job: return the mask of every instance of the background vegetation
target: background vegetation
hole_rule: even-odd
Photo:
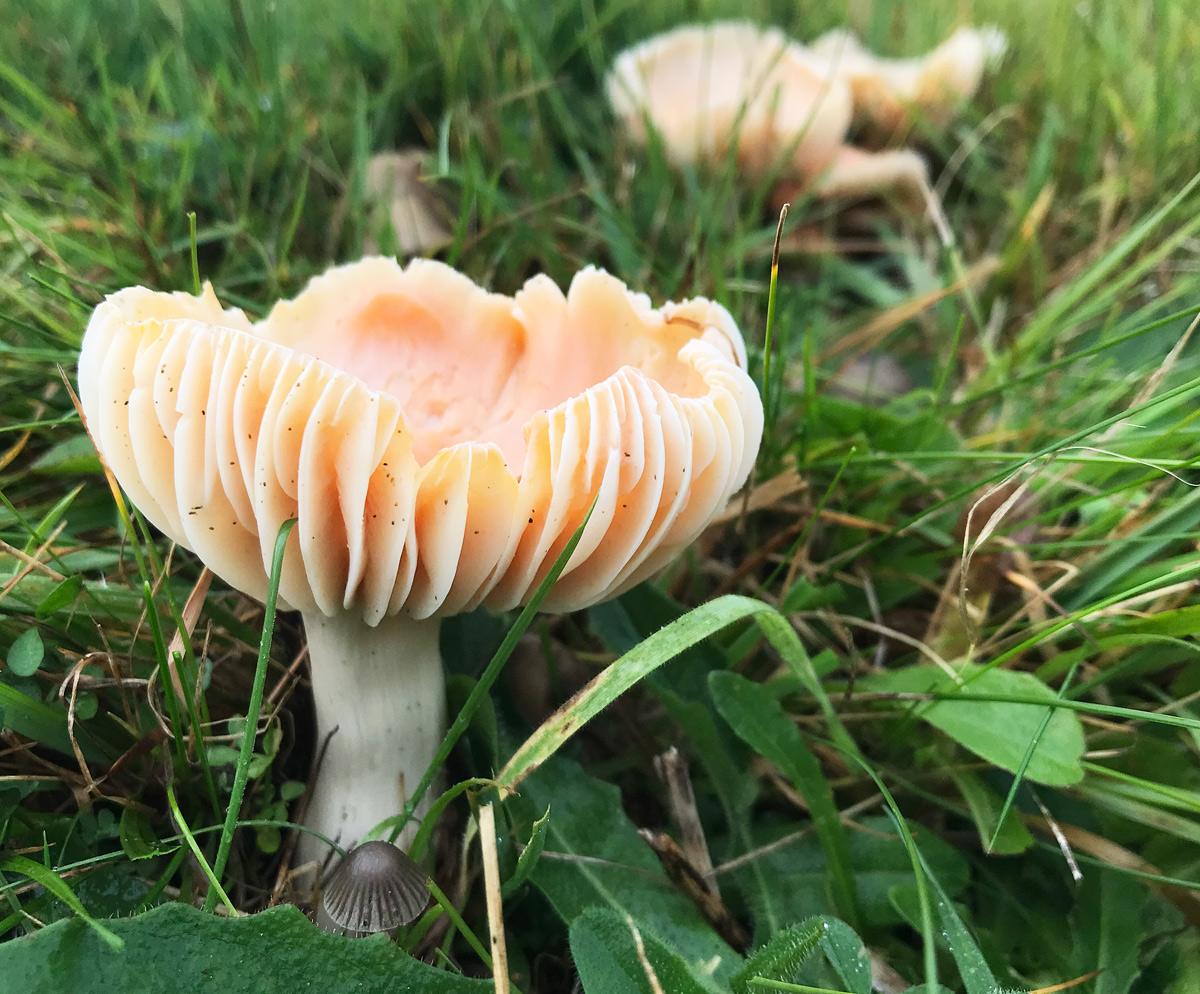
[[[1189,326],[1200,305],[1196,134],[1200,133],[1200,9],[1193,0],[904,3],[627,2],[460,3],[45,0],[5,5],[0,43],[0,615],[0,936],[0,989],[79,990],[172,980],[188,989],[295,989],[296,977],[456,992],[489,971],[477,848],[463,845],[472,795],[459,793],[429,827],[437,879],[457,914],[435,909],[398,941],[437,972],[380,943],[316,940],[295,911],[274,910],[254,925],[198,913],[227,805],[262,624],[262,607],[214,584],[176,666],[202,689],[192,710],[166,719],[160,674],[201,568],[190,555],[123,521],[71,402],[69,384],[86,316],[104,293],[132,283],[192,289],[190,210],[200,270],[223,298],[257,315],[331,262],[358,257],[371,231],[363,171],[371,152],[415,144],[431,149],[430,178],[458,220],[444,259],[506,293],[540,270],[564,284],[579,266],[599,263],[659,301],[702,293],[725,301],[746,331],[759,381],[774,216],[734,168],[682,173],[622,143],[602,98],[602,76],[620,48],[681,21],[735,15],[780,25],[802,40],[847,21],[885,53],[922,52],[962,22],[996,22],[1010,35],[1011,55],[949,131],[914,131],[934,170],[950,237],[922,217],[874,205],[795,204],[785,235],[769,392],[772,414],[749,508],[713,530],[662,580],[577,617],[536,619],[452,757],[450,782],[493,774],[572,691],[605,665],[632,686],[569,742],[544,729],[533,744],[563,747],[499,809],[511,978],[522,991],[742,991],[764,977],[828,990],[868,991],[866,942],[881,990],[1040,990],[1101,970],[1075,989],[1115,994],[1200,991],[1200,712],[1197,421],[1200,369]],[[279,618],[239,832],[223,883],[229,906],[248,912],[302,898],[308,880],[287,877],[293,816],[313,747],[297,620]],[[680,835],[652,759],[675,745],[687,759],[719,891],[701,902],[637,829]],[[512,620],[475,615],[446,626],[454,702],[462,702]],[[728,594],[745,595],[776,609],[751,621]],[[699,604],[667,637],[646,638]],[[948,704],[930,692],[993,698]]]

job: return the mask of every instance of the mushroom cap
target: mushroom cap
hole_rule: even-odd
[[[372,840],[357,846],[342,859],[324,887],[317,922],[330,931],[339,931],[360,936],[391,931],[416,919],[428,904],[430,892],[425,872],[397,846],[383,840]]]
[[[942,43],[926,55],[913,58],[887,58],[878,56],[866,49],[852,32],[842,29],[831,31],[814,42],[810,49],[825,73],[847,83],[853,96],[855,117],[872,123],[879,128],[894,130],[908,124],[915,112],[937,122],[944,121],[957,104],[973,96],[979,88],[985,70],[1000,60],[1006,49],[1005,34],[994,26],[959,27]]]
[[[276,535],[284,521],[297,517],[284,560],[280,591],[283,605],[311,613],[357,612],[369,626],[402,611],[417,619],[485,605],[504,610],[527,601],[595,504],[579,543],[543,607],[571,611],[614,595],[658,570],[692,541],[746,479],[757,453],[764,416],[737,327],[725,308],[702,297],[656,309],[613,277],[591,267],[576,274],[565,296],[548,276],[534,276],[513,298],[490,293],[439,261],[369,258],[319,275],[295,300],[281,302],[258,324],[220,305],[210,286],[197,296],[131,287],[112,295],[95,309],[84,336],[78,368],[79,393],[88,428],[115,477],[149,520],[233,586],[262,599]]]
[[[789,155],[793,171],[816,173],[830,161],[851,124],[851,93],[843,80],[830,78],[819,60],[775,29],[764,29],[748,22],[718,22],[710,25],[681,27],[641,42],[618,56],[607,80],[609,100],[628,133],[642,145],[649,141],[647,122],[661,139],[669,158],[678,164],[720,161],[735,144],[739,166],[759,175],[778,165],[782,156]]]

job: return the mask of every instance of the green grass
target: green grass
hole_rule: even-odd
[[[687,755],[724,908],[758,947],[807,919],[843,908],[871,949],[910,985],[936,981],[967,994],[1048,986],[1103,969],[1076,990],[1113,994],[1200,990],[1200,597],[1199,352],[1181,338],[1200,305],[1198,157],[1200,9],[1194,1],[848,3],[850,21],[875,48],[901,54],[927,49],[959,21],[996,22],[1009,34],[1010,56],[949,130],[915,129],[936,176],[959,158],[942,192],[953,252],[924,218],[861,205],[793,204],[783,241],[770,363],[762,353],[775,225],[768,196],[730,168],[681,172],[620,138],[602,98],[603,74],[621,47],[687,19],[747,15],[809,38],[847,18],[836,3],[453,3],[44,0],[8,13],[0,40],[0,660],[0,934],[13,940],[86,908],[93,923],[167,901],[213,905],[212,873],[241,912],[304,896],[280,871],[313,745],[312,718],[293,663],[303,643],[297,619],[278,617],[256,737],[244,743],[263,609],[214,582],[193,637],[167,656],[201,566],[119,509],[78,422],[68,388],[84,323],[102,294],[132,283],[191,291],[195,273],[256,316],[332,262],[356,258],[372,236],[362,179],[370,153],[414,144],[430,149],[433,184],[458,219],[443,258],[499,292],[543,271],[563,285],[581,265],[600,264],[657,301],[701,293],[722,300],[739,320],[774,411],[755,481],[796,469],[804,486],[712,531],[657,583],[573,618],[539,618],[487,698],[475,695],[428,838],[446,905],[398,940],[451,977],[487,974],[474,937],[488,938],[481,881],[458,865],[473,796],[514,757],[542,764],[500,810],[502,871],[510,876],[526,843],[545,847],[505,902],[512,979],[525,994],[566,990],[651,990],[631,935],[652,969],[684,990],[727,989],[737,964],[701,971],[721,940],[661,869],[634,827],[676,833],[650,759],[674,743]],[[515,619],[474,615],[448,624],[444,646],[459,704]],[[856,990],[847,961],[827,939],[776,989]],[[966,685],[947,695],[937,666],[969,660],[1000,675],[1032,674],[1049,692]],[[855,359],[898,367],[903,388],[869,400],[848,391],[842,372]],[[579,722],[538,727],[584,680],[621,655]],[[962,572],[967,510],[1010,477],[1030,491],[992,523],[1007,490],[974,511],[972,536],[990,532]],[[709,688],[746,685],[764,726],[748,728]],[[1048,746],[1079,778],[1059,783],[1039,773]],[[877,248],[833,254],[821,245],[866,238]],[[621,989],[604,964],[632,963]],[[227,815],[237,769],[245,803]],[[906,318],[900,305],[928,294],[928,305]],[[22,875],[25,858],[58,875]],[[820,836],[798,791],[814,798]],[[935,300],[967,270],[977,278]]]

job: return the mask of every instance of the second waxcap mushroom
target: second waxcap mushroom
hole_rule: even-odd
[[[307,815],[310,828],[349,845],[397,812],[430,764],[446,724],[437,619],[481,604],[504,610],[527,600],[594,507],[574,554],[544,604],[547,610],[573,610],[615,595],[658,570],[695,538],[746,480],[758,450],[763,414],[737,326],[723,306],[701,298],[658,307],[599,269],[578,272],[565,294],[546,276],[532,278],[514,297],[492,294],[442,263],[373,258],[328,271],[258,324],[220,305],[210,287],[198,296],[132,287],[108,297],[89,321],[79,360],[79,393],[89,431],[118,481],[149,520],[233,586],[261,599],[275,539],[284,521],[297,518],[282,567],[281,598],[304,614],[318,727],[331,736]],[[305,835],[299,858],[318,858],[324,849]]]
[[[908,149],[867,150],[847,142],[852,122],[865,120],[892,131],[916,112],[943,119],[952,107],[975,92],[985,69],[1003,52],[1003,36],[995,29],[962,29],[926,57],[908,60],[881,59],[868,52],[849,31],[830,32],[810,48],[792,41],[779,31],[741,21],[682,26],[634,46],[617,57],[607,82],[609,99],[626,132],[640,145],[659,139],[669,157],[678,164],[720,161],[732,152],[740,167],[755,176],[779,167],[784,184],[826,197],[866,194],[891,190],[919,194],[927,180],[924,160]]]

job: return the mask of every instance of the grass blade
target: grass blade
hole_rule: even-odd
[[[287,541],[297,519],[290,519],[281,526],[275,542],[254,679],[247,710],[240,749],[224,823],[213,869],[214,878],[219,881],[225,869],[243,798],[255,741],[271,647],[278,594]],[[214,891],[210,890],[205,902],[205,910],[211,911],[215,902]]]
[[[114,950],[121,950],[124,946],[123,940],[112,932],[90,914],[76,895],[58,874],[39,863],[21,855],[10,855],[0,859],[0,872],[12,872],[19,873],[39,884],[65,904]]]
[[[240,914],[224,890],[219,879],[200,848],[180,809],[176,796],[173,783],[168,782],[166,789],[169,809],[184,841],[192,853],[210,885],[210,894],[214,893],[218,895],[232,917]],[[206,909],[211,910],[208,899],[206,899]]]

